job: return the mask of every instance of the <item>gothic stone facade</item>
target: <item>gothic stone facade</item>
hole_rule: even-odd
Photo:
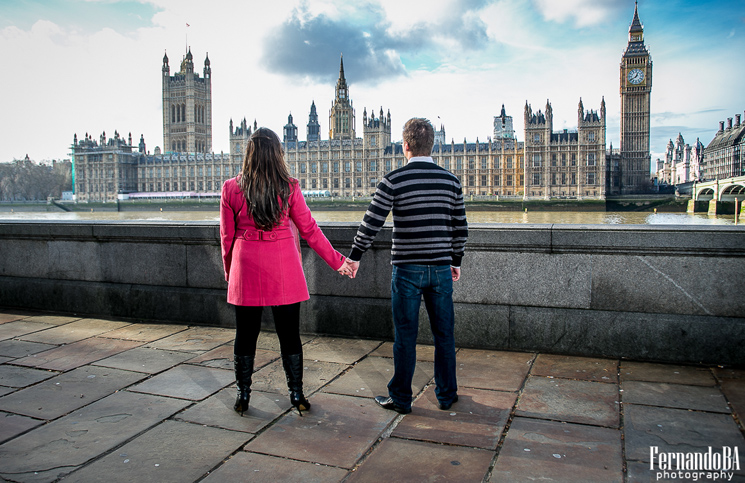
[[[72,148],[74,190],[76,202],[115,202],[120,195],[133,198],[163,197],[206,196],[218,196],[223,180],[236,175],[240,168],[240,162],[236,162],[227,154],[197,153],[173,153],[161,155],[157,149],[155,155],[146,154],[146,146],[142,136],[137,150],[132,145],[131,134],[128,141],[116,134],[114,138],[107,139],[104,132],[97,142],[87,135],[79,143],[76,135]]]
[[[575,133],[567,130],[560,132],[553,132],[553,112],[550,102],[546,102],[545,113],[540,112],[533,113],[531,106],[526,103],[524,112],[525,132],[525,199],[571,198],[576,199],[605,199],[606,187],[606,157],[605,153],[606,119],[605,99],[601,101],[600,113],[592,110],[585,111],[581,99],[578,108],[578,129]]]
[[[209,59],[207,55],[204,62],[203,77],[194,72],[193,57],[189,49],[180,66],[180,71],[171,76],[167,54],[163,57],[162,77],[163,133],[164,139],[163,152],[170,153],[212,153],[211,69]]]
[[[96,142],[87,132],[85,136],[80,142],[75,134],[72,149],[73,177],[73,189],[75,196],[75,200],[85,202],[89,201],[104,202],[116,201],[118,192],[137,192],[137,167],[140,156],[144,156],[144,138],[140,140],[139,151],[133,150],[131,134],[125,140],[116,131],[113,138],[107,139],[104,131]]]
[[[629,31],[629,39],[627,47],[622,56],[620,67],[621,122],[620,127],[620,162],[618,174],[620,178],[608,184],[612,187],[612,194],[629,194],[643,192],[648,188],[651,167],[650,144],[650,100],[652,84],[652,63],[650,55],[644,43],[643,27],[639,19],[637,6]]]

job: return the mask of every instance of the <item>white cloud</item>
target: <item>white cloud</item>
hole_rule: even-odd
[[[424,3],[416,0],[381,0],[379,3],[385,13],[389,23],[388,27],[391,34],[403,32],[415,25],[420,24],[438,24],[459,14],[462,9],[457,0],[435,0]]]
[[[584,27],[596,25],[608,21],[619,7],[619,3],[611,0],[534,0],[535,5],[546,20],[562,23],[573,20],[576,27]]]

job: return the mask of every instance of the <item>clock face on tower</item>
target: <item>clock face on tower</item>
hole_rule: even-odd
[[[634,69],[629,72],[627,76],[629,83],[636,85],[644,81],[645,76],[644,71],[638,69]]]

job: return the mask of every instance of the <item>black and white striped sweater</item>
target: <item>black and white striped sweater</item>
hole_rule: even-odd
[[[370,246],[392,209],[394,224],[392,238],[392,264],[452,265],[459,268],[463,257],[468,231],[461,185],[457,177],[443,168],[436,165],[430,157],[414,157],[406,165],[387,174],[379,184],[356,235],[349,258],[353,261],[359,261],[362,255]]]

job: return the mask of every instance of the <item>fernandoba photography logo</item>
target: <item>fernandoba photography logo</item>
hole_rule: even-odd
[[[731,481],[735,472],[740,470],[739,447],[722,447],[720,451],[708,446],[708,451],[702,452],[660,452],[658,446],[650,446],[650,471],[654,471],[656,481],[680,480],[697,481]]]

